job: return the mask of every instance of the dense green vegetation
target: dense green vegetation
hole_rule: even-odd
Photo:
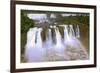
[[[73,16],[69,15],[71,16],[66,16],[64,17],[59,14],[62,14],[64,12],[57,12],[59,13],[55,12],[50,12],[46,11],[47,12],[39,11],[33,11],[21,10],[21,55],[22,53],[21,58],[22,60],[20,61],[24,62],[23,56],[26,42],[27,37],[26,39],[27,32],[29,29],[30,28],[36,26],[35,21],[36,20],[29,19],[29,16],[28,18],[27,13],[43,13],[47,14],[48,20],[50,20],[51,23],[52,24],[48,23],[48,24],[52,25],[55,25],[54,22],[57,22],[57,25],[65,24],[69,25],[70,24],[77,25],[78,24],[80,26],[81,38],[80,40],[83,41],[85,39],[87,42],[88,44],[89,30],[89,14],[87,13],[77,13],[67,12],[69,13],[76,14],[76,16]],[[44,41],[45,39],[45,35],[44,35],[46,32],[48,27],[48,26],[45,25],[47,24],[46,22],[46,24],[44,23],[43,27],[46,26],[47,27],[47,28],[43,28],[44,29],[42,33],[41,32],[42,38]],[[57,18],[55,20],[53,19],[48,18],[50,17],[48,16],[52,13],[56,14]],[[59,30],[63,38],[63,33],[64,35],[63,31],[63,28],[59,28]],[[54,33],[54,29],[52,29],[52,34],[55,35]]]

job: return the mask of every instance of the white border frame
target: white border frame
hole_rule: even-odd
[[[34,68],[47,67],[63,66],[68,66],[83,65],[89,65],[94,64],[94,9],[79,8],[62,7],[58,7],[46,6],[41,6],[37,5],[39,6],[35,5],[22,5],[18,4],[17,6],[16,4],[16,11],[15,13],[16,17],[16,21],[15,25],[16,23],[16,29],[15,27],[16,31],[16,36],[15,41],[16,39],[16,45],[15,43],[16,47],[15,45],[16,51],[16,69],[30,68]],[[49,11],[55,11],[70,12],[79,12],[86,13],[90,13],[90,28],[89,26],[90,32],[89,30],[90,34],[90,38],[89,36],[90,40],[89,38],[90,42],[89,40],[90,44],[90,52],[89,50],[90,54],[90,59],[88,60],[83,60],[73,61],[69,61],[65,62],[67,61],[57,62],[47,62],[43,63],[45,62],[41,63],[20,63],[20,57],[21,55],[20,50],[21,52],[20,47],[21,46],[20,43],[21,45],[20,41],[21,39],[20,34],[21,36],[20,31],[21,31],[20,24],[21,26],[20,22],[21,18],[20,20],[20,15],[21,9],[34,10]]]

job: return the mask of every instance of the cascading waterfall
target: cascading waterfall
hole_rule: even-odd
[[[70,39],[68,32],[68,25],[65,25],[64,28],[64,44],[65,44],[69,43],[67,42],[71,40]]]
[[[48,46],[51,46],[53,43],[51,35],[51,29],[48,29],[48,33],[46,35],[46,42]]]
[[[58,26],[55,30],[56,36],[56,46],[58,47],[62,47],[62,40],[61,35],[59,31]]]
[[[35,37],[37,37],[36,42],[36,46],[40,48],[41,48],[43,43],[42,42],[41,34],[42,28],[38,28],[37,32],[37,36]]]
[[[76,47],[79,48],[79,45],[78,44],[76,44],[77,42],[76,42],[76,38],[75,35],[76,33],[74,31],[73,25],[66,25],[64,26],[64,43],[67,46],[67,45],[70,45],[76,48]],[[78,46],[78,47],[77,46]]]
[[[63,44],[61,35],[57,26],[55,30],[56,36],[56,41],[55,48],[55,52],[58,58],[56,59],[61,60],[61,59],[65,60],[65,52],[64,54],[65,48]]]
[[[54,44],[52,38],[51,29],[49,27],[48,32],[47,34],[46,32],[46,42],[44,44],[44,48],[47,50],[45,51],[49,50],[48,51],[47,53],[51,53],[51,50],[53,53],[54,49],[53,48]]]
[[[76,37],[79,38],[80,38],[80,34],[79,25],[77,25],[76,30]]]
[[[50,28],[48,28],[48,32],[47,30],[45,37],[46,35],[46,41],[44,42],[43,43],[41,33],[43,29],[41,28],[33,27],[35,28],[30,28],[28,32],[27,33],[27,42],[25,48],[25,58],[27,62],[39,62],[46,61],[45,57],[47,56],[48,58],[48,53],[50,52],[49,56],[50,55],[53,55],[54,52],[56,55],[57,56],[52,56],[52,57],[59,57],[59,59],[57,58],[57,59],[58,60],[63,59],[61,60],[66,60],[81,59],[87,59],[88,55],[85,49],[82,45],[80,41],[77,39],[80,38],[80,34],[79,25],[76,25],[74,30],[73,25],[64,25],[58,26],[60,27],[64,27],[63,32],[64,30],[64,38],[61,37],[61,32],[60,34],[59,28],[57,26],[53,25],[55,26],[50,26]],[[53,28],[55,32],[55,36],[54,36],[56,41],[56,45],[53,41],[53,38],[51,33],[51,31],[52,33],[51,28]],[[76,50],[75,51],[73,54],[72,50]],[[52,60],[51,58],[51,61],[56,60],[56,59],[55,59]]]
[[[30,29],[27,34],[27,43],[25,49],[25,58],[27,62],[39,62],[44,61],[43,56],[44,58],[44,50],[42,46],[42,41],[41,34],[42,28],[35,28],[37,27]],[[38,34],[37,35],[37,36],[34,35]],[[35,40],[36,40],[36,41],[35,42]]]
[[[71,37],[75,37],[75,33],[73,27],[73,25],[69,25],[69,36]]]
[[[27,47],[31,47],[35,46],[35,41],[36,37],[33,35],[36,35],[37,29],[37,27],[33,28],[29,28],[31,29],[27,32],[27,42],[26,47],[29,48]]]

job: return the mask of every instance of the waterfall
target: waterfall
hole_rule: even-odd
[[[42,40],[41,36],[42,28],[38,28],[37,32],[37,36],[35,37],[37,37],[36,42],[36,46],[41,48],[42,46]]]
[[[78,38],[76,38],[79,34],[79,28],[76,28],[77,32],[77,36],[76,33],[74,32],[76,32],[73,27],[73,25],[64,25],[64,43],[65,45],[69,45],[76,48],[79,48],[79,46],[76,39]],[[75,37],[75,35],[76,35],[76,36]]]
[[[46,35],[46,40],[43,42],[42,40],[41,33],[43,29],[41,28],[33,27],[35,28],[30,28],[28,32],[27,33],[27,42],[25,48],[25,58],[27,62],[37,62],[48,61],[45,57],[49,58],[48,55],[50,55],[51,61],[55,60],[65,60],[63,61],[68,60],[77,59],[81,59],[85,58],[86,60],[87,54],[88,56],[87,52],[86,52],[84,47],[81,43],[78,38],[80,38],[80,34],[79,25],[76,26],[74,30],[73,25],[68,25],[64,24],[66,25],[59,25],[59,28],[55,25],[50,26],[50,28],[48,28],[45,37]],[[60,32],[60,28],[59,30],[60,27],[64,27],[63,32],[64,30],[64,38],[62,38],[62,36]],[[53,28],[55,32],[55,36],[54,34],[52,38],[52,35],[51,28]],[[55,42],[54,44],[53,37],[55,41],[56,39],[56,44]],[[74,49],[74,54],[73,52]],[[81,55],[82,53],[82,57]],[[51,58],[52,57],[54,58]],[[56,58],[57,56],[57,59]]]
[[[51,33],[51,29],[48,29],[48,32],[46,34],[46,44],[44,44],[44,48],[46,48],[50,50],[54,50],[52,49],[53,45],[53,42]]]
[[[75,33],[73,27],[73,25],[69,25],[69,36],[71,37],[75,37]]]
[[[56,39],[55,52],[59,58],[60,59],[64,59],[65,55],[64,53],[65,49],[65,48],[62,42],[62,38],[58,28],[57,26],[55,30],[56,35]]]
[[[56,36],[56,46],[58,47],[62,47],[62,40],[61,35],[57,26],[55,30]]]
[[[44,50],[42,46],[42,42],[43,44],[42,40],[41,35],[42,28],[38,28],[34,27],[34,28],[31,29],[31,27],[27,34],[27,43],[25,49],[25,58],[27,62],[39,62],[44,61],[43,56],[44,58]],[[36,35],[37,33],[37,37]],[[36,39],[36,43],[35,41]]]
[[[64,28],[64,44],[65,44],[69,43],[67,42],[71,40],[70,39],[68,32],[68,25],[65,25]]]
[[[35,46],[35,41],[36,37],[35,36],[37,31],[37,27],[33,28],[30,28],[28,32],[27,33],[27,42],[26,47],[31,47]]]
[[[51,29],[48,29],[48,34],[47,32],[46,39],[47,45],[51,45],[52,43],[51,31]]]
[[[80,38],[80,34],[79,25],[76,25],[76,37],[79,38]]]

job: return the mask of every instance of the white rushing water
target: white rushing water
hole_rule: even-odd
[[[42,46],[42,41],[41,34],[42,28],[38,28],[37,33],[37,34],[36,38],[37,36],[36,41],[36,47],[41,48]]]
[[[51,35],[51,29],[48,29],[48,33],[46,35],[46,42],[48,46],[51,46],[53,43]]]
[[[48,58],[50,59],[50,61],[56,60],[66,60],[81,59],[87,59],[88,57],[87,51],[86,51],[84,47],[81,43],[77,38],[80,38],[80,32],[78,24],[75,28],[74,30],[73,25],[63,25],[61,26],[59,27],[64,27],[63,32],[64,30],[64,38],[61,37],[61,34],[58,27],[54,26],[50,26],[50,28],[48,28],[48,30],[45,36],[46,36],[46,40],[44,43],[42,40],[41,33],[43,29],[41,28],[33,27],[35,28],[30,28],[28,32],[27,33],[27,42],[25,48],[25,58],[27,62],[37,62],[48,61],[47,57]],[[52,32],[51,28],[53,28],[55,32],[55,37],[54,35],[56,43],[53,42]],[[51,56],[52,54],[51,60],[48,56],[50,55]],[[74,49],[74,53],[73,51]],[[56,58],[57,55],[57,59]]]
[[[56,36],[56,40],[55,51],[57,54],[57,55],[65,57],[64,56],[64,50],[65,52],[64,48],[65,49],[63,44],[61,35],[57,26],[55,30]]]
[[[28,32],[27,33],[27,42],[26,46],[27,48],[35,46],[35,41],[36,37],[35,36],[37,31],[37,27],[33,28],[30,28]]]
[[[68,33],[68,25],[64,26],[64,44],[65,44],[69,43],[67,42],[70,41],[70,37]]]
[[[75,33],[73,27],[73,25],[69,25],[69,36],[71,37],[75,37]]]
[[[76,37],[79,38],[80,38],[80,34],[79,25],[77,25],[76,30]]]
[[[62,47],[62,40],[61,35],[59,31],[58,26],[55,30],[56,36],[56,47]]]
[[[34,27],[36,28],[32,28],[28,31],[27,36],[27,42],[25,52],[25,59],[29,62],[39,62],[45,60],[43,59],[44,55],[44,50],[42,46],[42,41],[41,34],[42,28],[38,28]],[[36,35],[37,33],[37,37]]]

